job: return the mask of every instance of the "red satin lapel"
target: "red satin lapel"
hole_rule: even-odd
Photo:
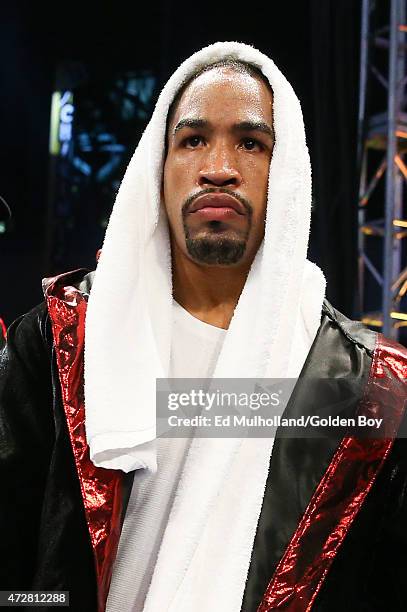
[[[364,396],[358,407],[358,414],[377,417],[385,416],[385,429],[381,439],[347,437],[342,440],[327,470],[314,493],[306,510],[266,590],[257,612],[267,612],[271,610],[285,610],[291,612],[305,612],[310,610],[335,557],[391,449],[406,406],[407,354],[401,347],[379,335]]]
[[[73,287],[57,287],[57,277],[50,282],[46,290],[48,310],[51,320],[62,394],[62,399],[79,480],[90,537],[94,553],[98,591],[98,612],[104,612],[110,583],[113,563],[115,558],[120,534],[120,520],[122,508],[122,472],[95,467],[90,460],[85,431],[84,380],[84,347],[85,319],[87,302],[83,294]]]

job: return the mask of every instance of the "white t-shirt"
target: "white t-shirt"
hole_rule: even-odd
[[[158,471],[153,475],[141,470],[136,471],[121,535],[106,608],[106,612],[142,612],[150,583],[153,575],[157,557],[177,488],[181,472],[187,455],[191,440],[186,438],[157,438],[157,455]],[[174,378],[211,378],[227,331],[202,322],[173,301],[173,328],[169,377]]]

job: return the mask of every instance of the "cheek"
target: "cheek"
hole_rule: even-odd
[[[171,159],[167,159],[164,167],[163,178],[163,190],[164,200],[170,226],[175,235],[181,235],[183,232],[183,227],[181,211],[184,202],[190,194],[192,190],[188,176],[190,169],[182,160],[176,159],[174,155]]]
[[[245,186],[247,193],[253,200],[253,204],[256,208],[261,207],[265,204],[267,193],[268,185],[269,167],[270,163],[266,158],[263,163],[259,163],[255,160],[250,160],[245,163],[245,167],[243,173]]]
[[[168,198],[172,201],[178,198],[184,194],[189,194],[191,190],[191,184],[193,181],[196,173],[193,164],[190,160],[188,160],[183,157],[178,157],[174,155],[165,165],[164,170],[164,190],[167,198]]]

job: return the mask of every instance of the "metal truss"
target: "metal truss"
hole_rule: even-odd
[[[359,113],[359,131],[358,152],[360,173],[358,215],[359,300],[358,309],[360,318],[365,324],[381,328],[386,336],[397,339],[400,329],[407,326],[407,312],[405,307],[407,288],[406,245],[407,227],[405,200],[405,182],[407,178],[407,169],[405,158],[407,151],[407,121],[405,87],[407,82],[406,65],[406,53],[407,49],[406,0],[391,0],[383,3],[372,0],[362,0]]]

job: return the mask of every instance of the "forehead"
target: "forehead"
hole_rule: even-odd
[[[262,120],[272,125],[272,95],[271,90],[260,78],[228,68],[215,68],[201,74],[190,83],[182,94],[179,100],[171,121],[172,126],[176,125],[180,120],[186,117],[196,117],[220,121],[243,121],[249,119]]]

